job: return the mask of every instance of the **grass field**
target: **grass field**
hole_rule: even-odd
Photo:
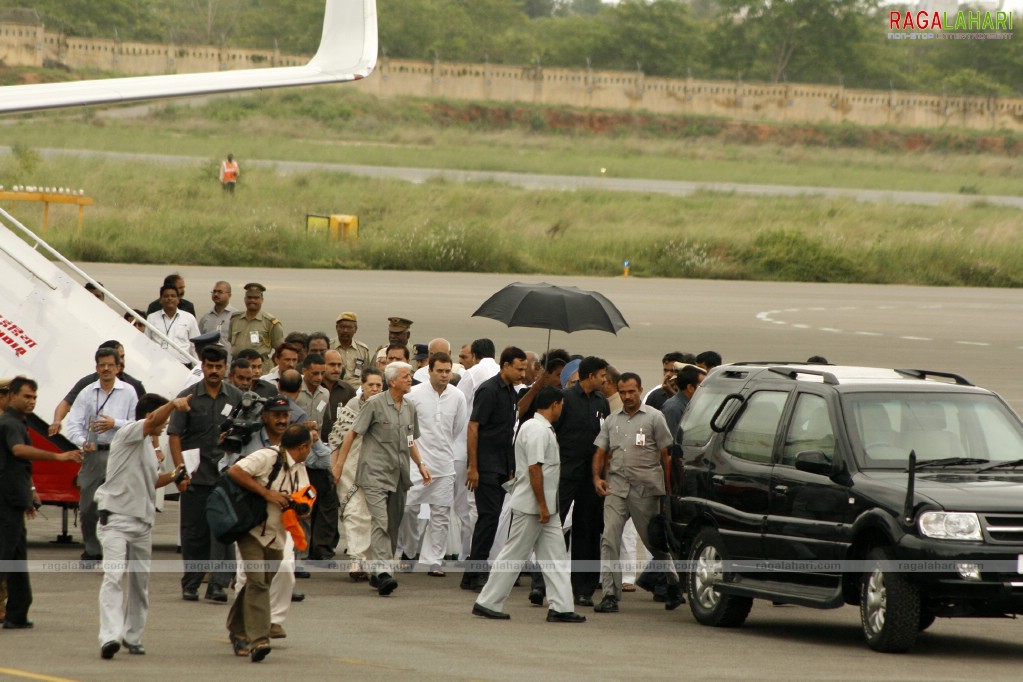
[[[85,235],[75,236],[73,210],[51,209],[50,242],[73,259],[134,262],[561,273],[615,275],[629,259],[635,275],[650,276],[1020,286],[1023,282],[1022,212],[985,205],[983,194],[1023,194],[1023,159],[1008,153],[962,153],[781,144],[741,144],[717,137],[659,135],[645,128],[608,133],[548,131],[542,125],[488,126],[472,120],[438,126],[422,101],[381,101],[342,88],[216,100],[202,107],[162,106],[145,116],[116,118],[75,112],[8,120],[0,129],[0,143],[19,145],[20,154],[0,157],[0,183],[84,187],[97,203],[87,211]],[[252,158],[593,175],[603,166],[611,176],[953,192],[981,196],[966,206],[923,207],[861,204],[849,200],[750,197],[707,193],[685,198],[608,192],[546,192],[517,189],[491,183],[464,185],[439,181],[420,185],[323,173],[280,176],[270,170],[244,166]],[[178,166],[65,157],[37,159],[32,147],[100,149],[201,156],[208,162]],[[363,232],[357,246],[333,244],[304,231],[306,213],[359,214]],[[235,197],[224,196],[215,180],[217,158],[230,149],[242,162],[243,181]],[[18,213],[31,227],[39,224],[41,209],[22,205]]]

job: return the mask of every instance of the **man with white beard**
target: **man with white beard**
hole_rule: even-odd
[[[419,421],[420,435],[418,442],[419,451],[433,477],[432,484],[425,486],[415,467],[411,469],[413,486],[408,493],[400,538],[408,541],[401,544],[411,557],[418,543],[418,518],[421,504],[430,504],[430,518],[420,552],[420,563],[428,567],[429,576],[444,577],[443,562],[454,498],[455,476],[455,442],[467,424],[466,402],[461,392],[450,385],[453,361],[447,352],[437,352],[430,356],[428,381],[415,386],[407,396],[415,406]]]

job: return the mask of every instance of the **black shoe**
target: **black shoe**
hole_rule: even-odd
[[[87,552],[83,552],[80,557],[82,561],[100,561],[104,558],[102,554],[91,554]]]
[[[531,604],[538,606],[542,606],[545,598],[544,592],[539,589],[532,589],[529,594],[528,598]]]
[[[291,596],[291,602],[300,602],[304,601],[306,595],[303,593],[293,592]]]
[[[574,599],[574,603],[576,606],[593,607],[594,603],[590,596],[582,595],[576,595]]]
[[[510,620],[510,615],[506,613],[492,610],[475,603],[472,609],[472,614],[474,615],[483,617],[488,619],[505,620]]]
[[[111,660],[118,651],[119,651],[121,646],[119,642],[115,641],[109,641],[102,645],[101,650],[101,658]]]
[[[548,622],[581,623],[586,621],[585,617],[574,612],[558,612],[553,610],[549,610],[545,620]]]
[[[373,589],[378,589],[380,584],[379,579],[377,575],[370,575],[369,580],[369,586]]]
[[[593,611],[600,613],[615,613],[619,611],[618,599],[611,595],[605,595],[600,603],[595,606]]]
[[[228,599],[227,595],[223,588],[216,586],[209,586],[205,594],[205,600],[220,603],[226,603]]]
[[[473,591],[479,594],[483,589],[488,581],[489,575],[487,574],[482,574],[472,577],[467,583],[464,578],[460,586],[463,589]]]
[[[393,577],[386,573],[379,574],[378,594],[381,596],[387,596],[393,592],[398,586],[398,582]]]
[[[5,629],[30,629],[34,627],[34,623],[30,621],[25,621],[17,622],[4,620],[2,628]]]
[[[674,610],[686,602],[683,596],[679,585],[669,585],[667,597],[665,603],[665,610]]]
[[[668,596],[666,592],[662,592],[660,590],[653,592],[653,601],[659,603],[664,603],[668,602]]]
[[[141,643],[137,644],[130,644],[126,641],[122,640],[121,644],[126,648],[129,654],[136,655],[145,655],[146,653],[144,646]]]
[[[198,593],[197,589],[191,588],[184,588],[182,591],[182,599],[186,601],[196,602],[199,600]]]
[[[301,579],[307,579],[311,578],[311,574],[306,570],[302,567],[296,566],[294,573],[296,578]]]

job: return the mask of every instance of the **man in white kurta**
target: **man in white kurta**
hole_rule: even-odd
[[[416,467],[411,468],[413,486],[408,492],[401,536],[405,538],[418,537],[418,518],[423,504],[430,505],[430,519],[423,538],[419,561],[434,576],[443,576],[442,564],[447,541],[455,490],[455,443],[468,422],[464,395],[456,388],[449,385],[453,363],[449,353],[439,352],[429,357],[429,381],[414,386],[407,398],[415,405],[420,427],[419,451],[433,477],[432,483],[428,487],[424,485]],[[407,554],[411,556],[413,542],[403,545]]]
[[[560,454],[552,423],[559,419],[563,404],[563,392],[547,385],[536,396],[536,414],[520,427],[515,444],[515,474],[511,497],[512,520],[509,538],[491,568],[490,576],[472,610],[474,615],[492,619],[509,619],[509,615],[502,610],[521,569],[531,552],[535,552],[546,582],[549,605],[547,622],[585,622],[585,617],[575,613],[572,589],[569,576],[570,565],[558,511],[557,493],[560,474]]]

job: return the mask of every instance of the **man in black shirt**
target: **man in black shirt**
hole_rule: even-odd
[[[610,413],[609,403],[601,390],[609,363],[601,358],[591,356],[583,359],[579,366],[579,383],[564,391],[565,399],[561,417],[555,426],[561,457],[561,470],[559,486],[559,511],[563,523],[573,502],[571,538],[572,583],[576,605],[592,606],[592,594],[600,583],[600,540],[603,529],[603,500],[596,492],[592,483],[592,460],[596,449],[594,442],[600,431],[601,423]]]
[[[7,580],[8,598],[3,629],[32,628],[32,623],[26,618],[32,601],[32,595],[27,563],[27,538],[25,519],[34,517],[32,474],[32,460],[42,460],[82,462],[82,455],[78,449],[55,454],[32,446],[27,425],[27,418],[35,409],[38,386],[34,380],[16,376],[9,384],[9,405],[0,418],[0,566],[8,571],[0,570],[0,581]]]
[[[182,579],[182,598],[187,601],[198,601],[198,591],[206,568],[197,562],[219,561],[231,558],[230,548],[212,537],[205,513],[207,499],[219,479],[218,465],[224,453],[220,443],[221,425],[241,399],[241,391],[223,380],[226,374],[227,351],[219,346],[207,346],[202,352],[203,380],[182,391],[177,397],[191,396],[190,412],[173,412],[167,432],[174,467],[184,464],[183,450],[199,449],[199,464],[190,477],[177,484],[180,495],[180,537],[185,570]],[[233,571],[211,573],[205,598],[211,601],[225,603],[227,599],[225,589],[233,576]]]
[[[475,493],[478,517],[473,534],[468,562],[460,587],[480,592],[487,579],[489,554],[496,534],[505,492],[503,485],[514,475],[514,448],[513,441],[516,418],[517,395],[514,386],[522,381],[527,364],[525,352],[516,347],[508,347],[501,353],[499,373],[482,383],[475,392],[467,439],[467,487]]]

